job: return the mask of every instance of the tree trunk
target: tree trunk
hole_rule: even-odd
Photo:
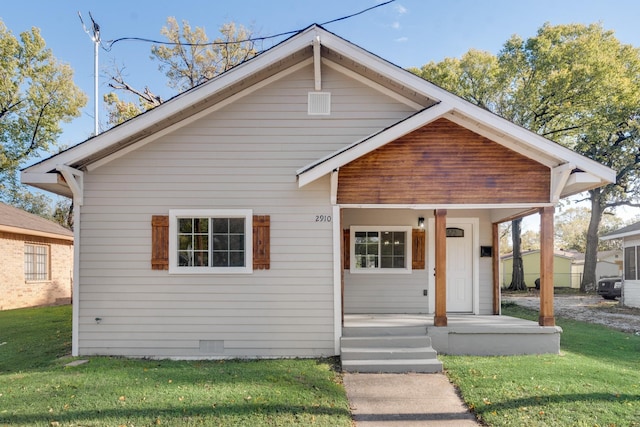
[[[597,283],[596,271],[597,263],[597,255],[599,243],[598,231],[604,209],[602,201],[601,189],[589,190],[591,205],[591,215],[586,238],[585,260],[582,280],[580,286],[580,291],[583,292],[594,290]]]
[[[523,262],[521,252],[521,226],[522,218],[512,221],[512,235],[513,257],[513,261],[512,280],[509,287],[510,290],[526,290],[527,288],[524,279],[524,275]]]

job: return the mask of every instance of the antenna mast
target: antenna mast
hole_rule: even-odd
[[[79,11],[78,14],[84,30],[87,33],[94,43],[94,136],[99,135],[99,118],[98,81],[98,66],[99,68],[98,56],[99,46],[101,41],[100,34],[100,26],[96,23],[89,11],[89,15],[92,23],[91,31],[87,29]]]

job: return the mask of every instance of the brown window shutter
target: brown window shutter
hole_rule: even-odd
[[[425,269],[426,261],[425,252],[425,248],[426,234],[425,230],[413,229],[412,234],[412,269],[420,270]]]
[[[345,270],[349,270],[350,268],[350,229],[344,229],[343,232],[343,244],[342,248],[343,254],[343,269]]]
[[[168,257],[169,259],[169,216],[164,216],[154,215],[151,222],[152,228],[152,253],[151,266],[152,270],[168,270],[169,266]]]
[[[261,270],[264,269],[270,269],[270,216],[266,215],[261,216],[257,215],[253,215],[253,269]]]

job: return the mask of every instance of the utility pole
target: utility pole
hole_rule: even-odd
[[[94,43],[94,136],[99,135],[99,99],[98,88],[99,80],[98,82],[99,64],[98,58],[99,46],[101,41],[100,34],[100,28],[93,18],[90,11],[89,14],[92,24],[91,32],[87,29],[79,11],[78,14],[84,30],[87,33]]]

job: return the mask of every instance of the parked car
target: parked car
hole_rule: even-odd
[[[617,297],[621,297],[622,293],[622,277],[610,277],[608,278],[603,278],[598,281],[597,293],[605,299],[612,300]]]

